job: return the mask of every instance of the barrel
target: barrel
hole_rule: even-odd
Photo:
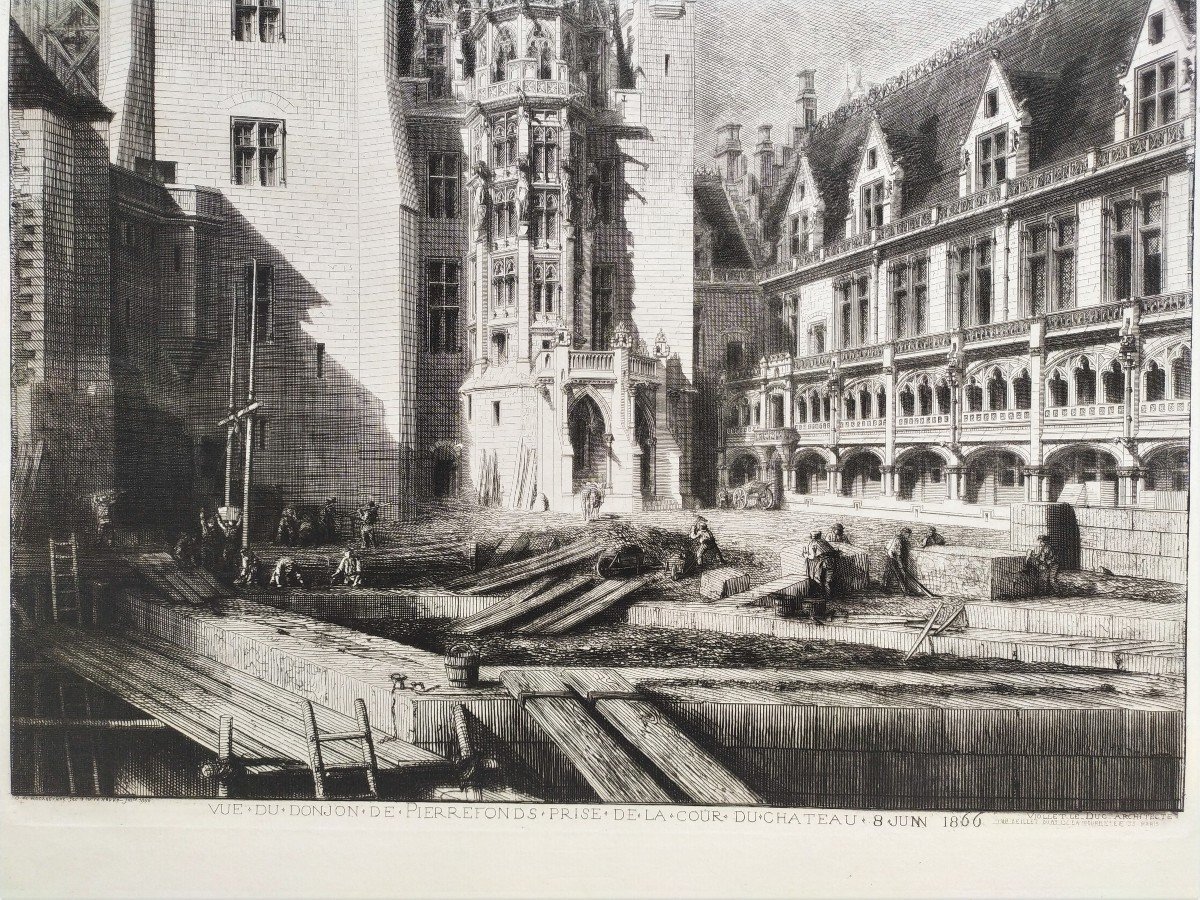
[[[1047,535],[1051,546],[1063,569],[1078,570],[1080,563],[1080,534],[1073,507],[1069,503],[1028,502],[1012,504],[1010,515],[1010,548],[1015,551],[1026,551],[1035,547],[1039,536]]]
[[[448,649],[445,659],[445,666],[450,684],[457,687],[470,687],[479,683],[480,654],[472,648],[465,645],[459,645]]]

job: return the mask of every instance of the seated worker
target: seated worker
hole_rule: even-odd
[[[351,546],[347,548],[336,569],[331,579],[331,584],[342,584],[352,587],[360,587],[362,583],[362,561],[357,548]]]
[[[270,587],[283,588],[293,585],[304,586],[304,582],[300,573],[296,567],[294,559],[288,556],[283,556],[277,562],[270,578]]]
[[[1022,570],[1027,574],[1031,574],[1036,578],[1038,593],[1053,593],[1060,587],[1059,576],[1060,562],[1054,550],[1050,545],[1048,535],[1042,535],[1038,537],[1036,546],[1028,551]]]
[[[922,549],[934,546],[945,546],[947,542],[944,536],[937,532],[936,528],[931,527],[922,544]]]
[[[705,518],[697,515],[690,537],[693,543],[693,552],[696,570],[702,569],[709,554],[715,555],[718,562],[722,565],[726,563]]]
[[[836,523],[826,531],[825,540],[830,543],[847,543],[848,539],[845,534],[844,526],[840,523]]]

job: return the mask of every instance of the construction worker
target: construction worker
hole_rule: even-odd
[[[331,578],[331,584],[344,584],[351,587],[360,587],[362,583],[362,563],[358,549],[352,546],[348,546],[336,569]]]
[[[378,519],[378,507],[374,500],[368,500],[367,502],[359,506],[355,515],[362,544],[364,549],[374,549],[377,545],[375,534],[375,530]]]
[[[293,585],[304,586],[304,581],[295,563],[294,559],[288,556],[284,556],[279,558],[272,572],[269,583],[271,587],[284,588]]]
[[[185,532],[180,534],[171,551],[172,558],[182,565],[197,566],[201,563],[197,539],[192,535]]]
[[[835,576],[837,552],[819,530],[811,532],[807,554],[809,579],[820,587],[826,601],[832,601],[835,593]]]
[[[315,517],[312,513],[307,513],[300,519],[296,535],[297,546],[308,546],[317,543],[318,539],[318,524]]]
[[[1042,535],[1037,538],[1037,545],[1029,551],[1023,566],[1023,572],[1036,576],[1039,593],[1054,593],[1058,588],[1060,563],[1057,555],[1050,544],[1048,535]]]
[[[283,509],[277,530],[276,543],[288,546],[295,546],[298,537],[299,523],[295,508],[289,504]]]
[[[846,543],[848,540],[845,534],[844,526],[840,523],[835,523],[828,531],[824,539],[830,543]]]
[[[715,555],[719,565],[725,565],[726,563],[706,519],[697,515],[690,536],[692,543],[696,570],[702,569],[709,555]]]
[[[321,505],[319,514],[321,538],[325,543],[333,543],[336,539],[336,498],[330,497]]]
[[[257,584],[259,579],[260,561],[254,552],[249,548],[242,548],[240,552],[239,571],[233,582],[238,585],[252,585]]]
[[[96,525],[97,542],[100,546],[113,547],[112,525],[112,507],[117,499],[117,494],[113,492],[100,492],[92,495],[91,499]]]
[[[910,585],[908,572],[910,555],[910,543],[912,532],[912,528],[904,527],[887,544],[887,569],[885,577],[885,588],[897,585],[907,594],[912,593]]]
[[[930,527],[929,531],[922,543],[922,549],[937,546],[945,546],[947,542],[944,536],[937,532],[936,528]]]

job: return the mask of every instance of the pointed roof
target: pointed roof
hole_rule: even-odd
[[[1009,25],[985,28],[983,37],[966,38],[919,70],[867,95],[874,101],[853,105],[830,116],[810,130],[803,153],[807,155],[826,207],[826,243],[843,238],[848,194],[872,114],[877,115],[895,155],[902,156],[905,175],[905,214],[952,199],[958,195],[959,143],[970,128],[995,52],[1019,100],[1026,100],[1038,138],[1030,166],[1042,167],[1113,141],[1113,122],[1120,100],[1117,75],[1132,53],[1147,7],[1147,0],[1059,0],[1053,3],[1035,0],[1026,14],[1014,15]],[[797,152],[770,204],[773,219],[777,219],[790,193],[801,154]]]
[[[714,236],[714,268],[750,268],[753,264],[753,256],[747,246],[735,212],[719,178],[698,177],[694,181],[694,197],[695,209],[703,221],[712,229]]]

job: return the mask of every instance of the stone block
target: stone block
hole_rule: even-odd
[[[1036,592],[1035,580],[1023,572],[1024,554],[1015,551],[993,550],[968,547],[947,546],[911,551],[911,563],[913,574],[933,593],[946,596],[996,600],[1008,598],[1033,596]]]
[[[1127,530],[1133,528],[1133,521],[1134,509],[1124,509],[1088,507],[1083,507],[1075,509],[1075,516],[1082,535],[1084,529],[1089,527]]]
[[[706,599],[719,599],[746,591],[750,588],[750,579],[748,574],[732,567],[725,567],[704,572],[701,577],[700,596]]]
[[[1130,527],[1134,529],[1179,534],[1186,534],[1188,517],[1187,511],[1148,510],[1135,509],[1130,511],[1132,519]]]
[[[836,577],[841,590],[864,590],[871,582],[871,567],[870,554],[867,549],[847,543],[835,543],[831,545],[838,553],[835,565]],[[781,574],[786,574],[808,575],[807,543],[782,550],[780,554]]]
[[[1188,540],[1186,534],[1163,533],[1160,536],[1162,544],[1162,553],[1164,557],[1175,558],[1185,558],[1187,555],[1187,546]]]

